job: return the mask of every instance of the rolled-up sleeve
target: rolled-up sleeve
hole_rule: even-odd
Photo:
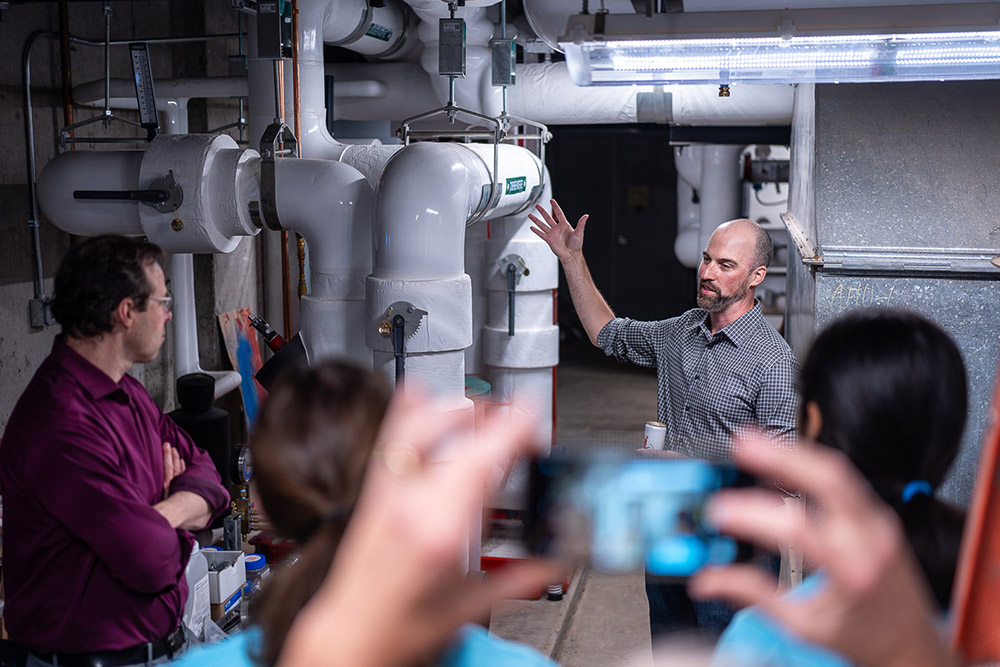
[[[207,502],[213,519],[220,515],[229,505],[230,499],[229,493],[221,482],[221,478],[209,455],[195,444],[187,433],[171,419],[162,413],[159,413],[161,441],[172,443],[186,463],[186,471],[173,479],[170,486],[170,492],[188,491],[197,494]]]
[[[648,367],[657,367],[657,342],[665,337],[667,325],[671,320],[651,321],[639,321],[628,318],[614,318],[602,328],[597,339],[597,346],[601,348],[607,356],[611,356],[620,361],[629,361],[638,365]]]

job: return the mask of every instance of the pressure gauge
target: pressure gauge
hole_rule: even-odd
[[[238,444],[233,447],[231,458],[231,475],[235,484],[248,484],[252,481],[253,471],[252,455],[248,446],[244,444]]]

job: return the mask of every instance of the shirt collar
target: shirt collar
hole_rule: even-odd
[[[60,366],[67,370],[74,379],[95,399],[101,399],[121,388],[121,383],[116,383],[105,373],[65,343],[64,337],[60,335],[55,338],[50,357]]]
[[[742,315],[735,321],[718,331],[715,336],[723,335],[738,347],[753,337],[753,331],[763,316],[762,315],[759,300],[754,299],[754,307]],[[701,329],[709,339],[714,339],[711,331],[709,315],[708,311],[704,311],[704,316],[695,319],[693,326]]]

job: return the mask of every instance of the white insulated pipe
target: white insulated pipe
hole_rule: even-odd
[[[445,143],[417,143],[397,152],[384,169],[375,194],[375,223],[373,231],[373,272],[366,284],[367,319],[366,340],[374,352],[375,367],[382,368],[390,378],[395,375],[392,339],[377,332],[390,304],[404,300],[427,312],[419,329],[406,340],[406,365],[408,377],[414,378],[446,402],[471,411],[473,405],[464,396],[464,350],[472,343],[472,311],[471,280],[464,270],[465,226],[475,216],[508,215],[532,205],[540,180],[540,164],[535,156],[520,146],[499,145],[499,174],[493,179],[493,145]],[[501,188],[497,203],[490,205],[491,183]]]
[[[558,364],[559,330],[554,321],[554,291],[558,286],[558,261],[544,242],[530,231],[529,210],[511,216],[491,219],[489,238],[486,243],[486,261],[488,305],[487,324],[483,333],[483,355],[491,385],[491,400],[508,404],[516,399],[529,401],[540,417],[534,439],[547,450],[553,442],[554,399],[553,394],[553,367]],[[522,509],[528,482],[528,468],[522,460],[513,466],[504,488],[498,492],[494,502],[507,509]],[[510,336],[506,267],[508,262],[501,261],[512,254],[522,258],[529,272],[514,287],[514,335]],[[538,198],[547,203],[551,197],[550,179],[546,175],[544,188]]]
[[[311,285],[310,295],[301,298],[301,334],[307,357],[311,363],[330,356],[347,357],[366,368],[372,365],[371,352],[365,342],[365,280],[371,269],[373,189],[362,173],[348,165],[328,160],[284,159],[276,162],[276,185],[278,214],[284,228],[299,232],[308,242],[310,251]]]
[[[564,35],[569,16],[580,13],[582,7],[580,0],[523,0],[523,11],[528,22],[535,35],[555,51],[561,51],[558,47],[558,39]],[[600,9],[604,9],[613,14],[634,14],[636,10],[631,0],[602,0]]]
[[[487,322],[487,294],[485,285],[487,274],[493,268],[486,258],[486,245],[487,235],[490,228],[490,221],[484,221],[467,227],[465,234],[465,270],[471,279],[472,299],[472,342],[465,352],[465,374],[485,378],[486,370],[483,361],[483,342],[484,328]]]
[[[725,222],[740,217],[740,165],[738,159],[744,146],[734,145],[707,145],[703,147],[701,170],[701,188],[699,192],[700,210],[699,253],[707,247],[709,238],[716,227]]]
[[[645,93],[654,94],[654,86],[602,86],[578,87],[570,80],[565,62],[517,65],[517,85],[507,87],[508,109],[510,114],[551,125],[655,122],[681,124],[749,126],[790,123],[794,86],[781,84],[767,85],[741,85],[733,88],[731,98],[720,98],[715,85],[676,85],[659,87],[662,92],[669,94],[669,102],[658,116],[654,104],[640,109],[638,95]],[[345,120],[396,120],[414,115],[433,107],[439,101],[427,89],[419,68],[413,63],[388,63],[358,64],[335,63],[326,65],[326,72],[335,76],[338,82],[355,83],[364,94],[352,96],[346,91],[339,91],[334,100],[335,117]]]
[[[700,199],[702,155],[704,147],[700,145],[688,145],[674,147],[674,157],[677,174],[677,208],[678,212],[677,233],[673,250],[679,262],[687,268],[696,268],[701,260],[701,254],[704,248],[699,246],[700,240],[701,209],[699,203],[695,201],[697,194]]]
[[[46,165],[39,177],[39,202],[47,218],[65,232],[82,235],[109,233],[144,235],[167,252],[231,252],[239,242],[239,237],[256,235],[259,231],[250,218],[246,202],[259,198],[257,176],[250,163],[256,153],[242,149],[228,135],[161,135],[152,141],[146,151],[70,151],[57,156]],[[152,206],[124,200],[78,200],[72,194],[78,190],[142,190],[163,188],[170,175],[183,192],[183,200],[177,208],[161,211]]]
[[[218,398],[239,387],[243,381],[241,375],[235,371],[206,371],[200,367],[195,306],[193,268],[193,256],[189,253],[176,253],[170,256],[170,264],[171,290],[175,299],[173,313],[173,330],[175,379],[190,373],[207,373],[215,378],[214,396]]]

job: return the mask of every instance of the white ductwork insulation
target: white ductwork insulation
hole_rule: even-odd
[[[747,126],[790,123],[794,87],[790,85],[742,85],[733,88],[731,97],[721,98],[715,85],[633,86],[603,86],[579,87],[571,82],[565,62],[517,65],[517,84],[507,89],[509,114],[551,125],[651,122],[683,124]],[[415,115],[434,106],[436,101],[429,92],[416,65],[409,63],[387,63],[383,64],[328,64],[325,70],[339,83],[355,83],[359,96],[338,88],[334,100],[335,117],[345,120],[396,120]]]
[[[526,18],[535,35],[555,51],[559,51],[557,42],[565,33],[568,17],[580,12],[583,5],[579,0],[523,0],[523,9]],[[631,0],[602,0],[600,8],[614,14],[633,14],[636,10]]]
[[[232,252],[242,236],[254,236],[259,231],[250,218],[248,208],[239,204],[249,201],[258,188],[257,177],[250,165],[256,153],[242,149],[227,135],[177,135],[156,137],[145,151],[71,151],[56,157],[46,165],[38,179],[39,202],[47,218],[63,231],[83,235],[110,233],[144,235],[167,252]],[[171,177],[184,194],[178,208],[161,211],[151,206],[128,201],[74,199],[74,190],[132,190],[167,189]]]
[[[391,303],[404,300],[427,312],[419,328],[406,341],[406,377],[414,378],[447,403],[471,412],[472,404],[464,396],[465,350],[472,342],[472,309],[471,280],[464,270],[465,227],[470,220],[492,214],[502,216],[529,207],[538,193],[541,167],[536,157],[524,148],[507,145],[498,145],[499,171],[493,186],[493,145],[420,143],[403,148],[390,160],[383,171],[375,196],[374,256],[373,271],[366,284],[366,340],[374,352],[375,366],[394,378],[395,372],[392,339],[377,332]],[[502,188],[491,203],[491,189]]]
[[[708,241],[714,229],[724,222],[740,217],[740,167],[739,158],[744,146],[734,145],[703,145],[699,197],[700,218],[699,241],[699,258],[702,250],[707,247]]]
[[[704,147],[700,145],[687,145],[674,147],[674,156],[677,175],[677,207],[678,211],[677,234],[673,250],[679,262],[687,268],[695,268],[700,264],[703,247],[699,247],[700,239],[701,207],[699,203],[701,183],[701,167]]]
[[[311,287],[310,294],[301,298],[301,334],[307,357],[312,362],[329,356],[346,356],[367,368],[371,367],[371,354],[364,337],[365,307],[365,280],[371,269],[373,189],[363,174],[351,166],[327,160],[283,159],[276,162],[276,185],[278,214],[283,228],[300,232],[308,243],[310,251]]]

